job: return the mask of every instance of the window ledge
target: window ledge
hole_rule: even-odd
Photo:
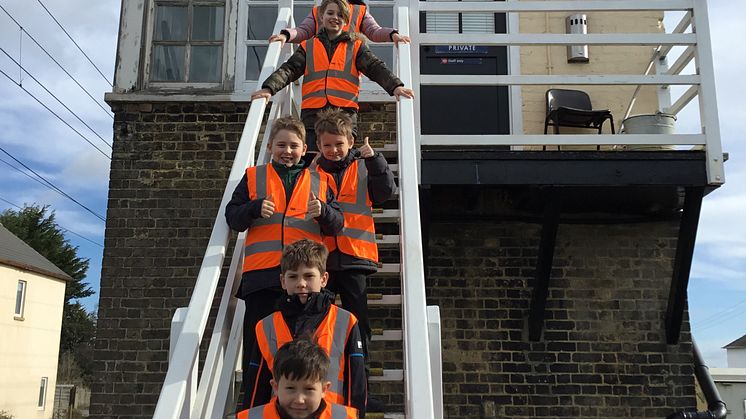
[[[23,321],[26,319],[22,316],[14,315],[14,320],[19,321]]]

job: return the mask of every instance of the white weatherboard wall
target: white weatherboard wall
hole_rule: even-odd
[[[727,366],[730,368],[746,368],[746,348],[734,348],[732,349],[726,349],[727,357]]]
[[[65,281],[48,277],[34,273],[0,264],[0,412],[5,411],[17,419],[48,419],[52,417],[54,393],[55,389],[65,287]],[[19,280],[27,281],[23,319],[15,317],[16,293]],[[42,377],[48,377],[45,404],[43,408],[38,407],[40,383]]]

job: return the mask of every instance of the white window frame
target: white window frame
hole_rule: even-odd
[[[147,0],[146,6],[145,51],[143,59],[142,85],[145,89],[154,91],[165,90],[182,90],[186,88],[205,90],[213,90],[224,91],[230,89],[232,83],[230,71],[233,67],[235,49],[230,45],[235,33],[234,18],[233,13],[235,0]],[[223,52],[220,82],[151,81],[151,69],[154,49],[155,15],[155,9],[156,3],[162,4],[171,3],[175,5],[184,4],[193,6],[203,4],[207,5],[219,3],[223,1],[224,11],[224,25]],[[188,72],[189,58],[187,57],[185,71]]]
[[[27,292],[28,283],[24,280],[18,280],[17,284],[22,285],[20,305],[18,303],[18,287],[16,290],[16,297],[14,301],[15,302],[14,315],[15,320],[24,320],[25,304],[25,300]]]
[[[268,46],[268,40],[250,40],[244,39],[247,32],[249,6],[278,6],[278,0],[238,0],[238,19],[236,44],[235,93],[243,95],[247,95],[253,92],[256,88],[258,80],[246,79],[247,47],[254,46]],[[363,77],[361,84],[360,101],[373,102],[385,102],[394,101],[393,97],[389,96],[378,84]],[[373,0],[365,3],[370,8],[371,6],[378,7],[385,6],[394,7],[394,0]],[[320,1],[304,0],[296,0],[293,7],[300,5],[304,6],[320,4]],[[390,45],[393,49],[393,43],[371,43],[371,45]],[[301,22],[295,22],[296,26]]]
[[[41,377],[41,379],[37,403],[37,410],[45,410],[46,402],[47,398],[48,382],[48,377]]]

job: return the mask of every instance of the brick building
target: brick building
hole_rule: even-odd
[[[444,417],[522,418],[543,417],[664,417],[677,410],[696,408],[691,344],[686,309],[686,285],[701,197],[721,183],[706,161],[720,150],[716,127],[709,127],[705,151],[619,152],[612,142],[561,143],[549,136],[537,143],[546,117],[545,90],[553,83],[500,86],[416,84],[421,159],[420,198],[427,303],[440,307],[442,322]],[[96,348],[96,382],[92,388],[91,415],[97,418],[151,418],[168,368],[170,322],[175,308],[188,306],[214,222],[222,222],[221,200],[250,106],[246,98],[255,87],[278,6],[241,1],[135,0],[123,2],[115,88],[107,97],[116,117]],[[609,108],[619,124],[637,84],[625,79],[614,85],[592,82],[593,76],[642,74],[655,47],[611,39],[613,46],[590,45],[588,63],[569,63],[565,44],[481,47],[459,56],[417,40],[428,33],[565,34],[566,12],[549,9],[506,16],[499,13],[424,13],[418,31],[413,30],[416,81],[419,74],[470,74],[578,77],[598,108]],[[361,94],[360,133],[378,148],[397,141],[397,106],[367,81]],[[640,11],[628,9],[587,13],[588,33],[662,34],[662,8]],[[372,366],[403,370],[401,342],[373,342]],[[635,106],[635,113],[649,113],[677,106],[662,102],[662,89],[646,81]],[[405,410],[403,385],[374,382],[372,388],[395,413]],[[401,309],[395,306],[372,307],[374,328],[401,329]],[[464,137],[464,143],[436,144],[446,137],[459,137],[461,130],[509,139],[491,145]],[[382,277],[371,282],[370,293],[401,294],[399,277]],[[393,3],[377,2],[370,9],[383,26],[393,26]],[[296,23],[309,12],[311,2],[295,2]],[[392,64],[392,47],[378,44],[374,50]],[[399,262],[397,250],[383,251],[384,262]],[[708,90],[709,73],[692,83]],[[397,225],[380,227],[383,234],[397,234]],[[476,98],[472,103],[458,102],[463,95]],[[171,24],[169,35],[157,28]],[[707,43],[699,53],[708,57]]]

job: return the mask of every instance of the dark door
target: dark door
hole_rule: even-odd
[[[428,86],[422,85],[420,89],[421,128],[422,134],[509,134],[509,109],[508,86]],[[420,46],[420,66],[421,74],[454,75],[508,75],[507,56],[507,46],[454,45]],[[505,14],[445,13],[432,14],[428,16],[423,12],[420,17],[420,26],[424,33],[448,32],[453,33],[486,32],[494,29],[494,33],[506,33],[506,21]]]

